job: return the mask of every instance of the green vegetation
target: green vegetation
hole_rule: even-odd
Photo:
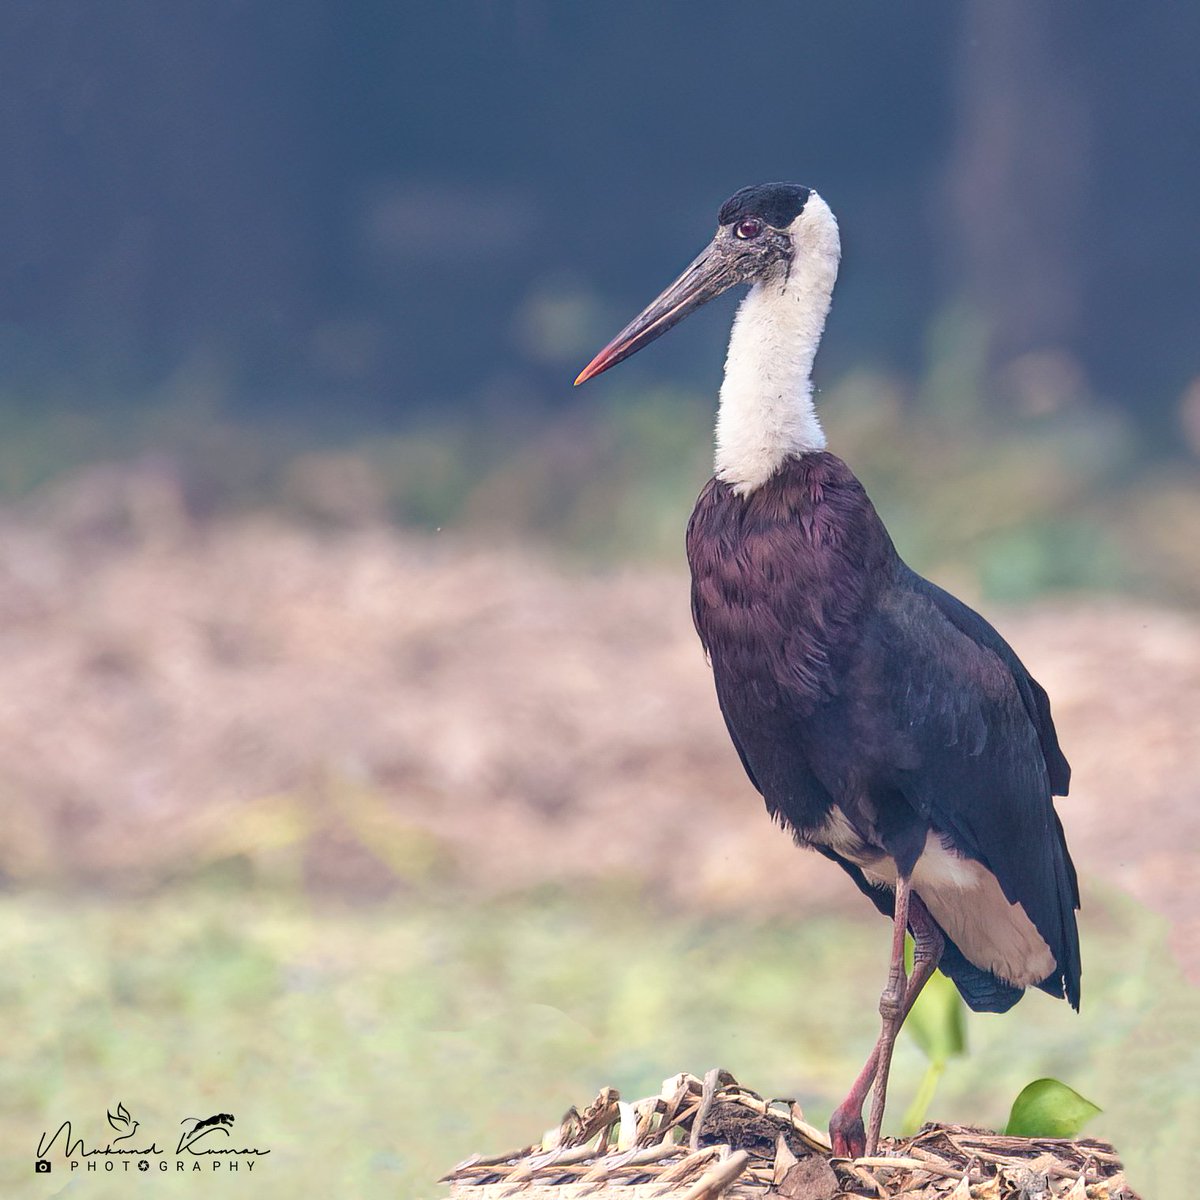
[[[902,1122],[904,1134],[915,1134],[924,1121],[949,1060],[967,1055],[967,1008],[952,981],[938,970],[924,987],[904,1026],[904,1033],[915,1041],[928,1060],[928,1067]],[[1039,1079],[1027,1085],[1014,1102],[1005,1131],[1008,1135],[1026,1137],[1071,1138],[1078,1136],[1084,1125],[1102,1110],[1069,1087],[1056,1079]],[[908,936],[905,947],[906,969],[911,974],[914,949],[912,939]]]
[[[523,396],[473,414],[442,412],[435,418],[375,419],[334,411],[291,421],[278,415],[252,422],[242,416],[228,382],[200,367],[180,371],[152,396],[124,402],[102,397],[85,410],[0,402],[0,500],[19,498],[95,462],[136,463],[177,481],[188,504],[202,514],[263,506],[336,528],[380,519],[428,530],[456,528],[478,536],[540,540],[578,559],[680,562],[683,526],[710,467],[714,397],[670,386],[627,388],[620,379],[554,410]],[[967,592],[1012,602],[1063,589],[1133,592],[1200,604],[1200,521],[1194,465],[1156,455],[1129,419],[1097,399],[1064,391],[1005,399],[985,374],[974,341],[951,314],[935,325],[926,371],[915,381],[873,370],[852,371],[824,385],[819,399],[832,447],[854,465],[911,565]]]
[[[1014,1102],[1005,1131],[1007,1135],[1024,1137],[1075,1138],[1087,1123],[1102,1111],[1097,1106],[1061,1081],[1046,1078],[1033,1081],[1023,1089]]]
[[[67,1118],[99,1145],[109,1136],[103,1113],[123,1102],[145,1131],[169,1141],[185,1118],[231,1111],[238,1137],[271,1150],[253,1184],[255,1196],[427,1196],[432,1178],[470,1152],[521,1146],[607,1083],[635,1096],[655,1090],[666,1075],[721,1064],[764,1093],[797,1096],[812,1120],[824,1120],[876,1036],[875,1005],[887,933],[884,921],[827,916],[786,921],[672,911],[625,892],[543,893],[483,902],[415,895],[391,906],[355,908],[270,891],[179,889],[135,902],[8,896],[0,904],[0,1020],[13,1031],[0,1070],[0,1189],[6,1197],[49,1196],[66,1182],[60,1163],[50,1180],[33,1174],[36,1137]],[[1043,1071],[1068,1077],[1105,1106],[1095,1132],[1118,1139],[1148,1194],[1165,1194],[1174,1158],[1166,1152],[1196,1113],[1197,1038],[1194,994],[1178,979],[1154,919],[1127,906],[1090,902],[1087,991],[1082,1017],[1036,992],[1004,1018],[970,1018],[972,1053],[947,1074],[932,1116],[999,1126],[1020,1083]],[[908,1038],[897,1049],[893,1089],[896,1119],[919,1085],[923,1055]],[[93,1176],[87,1195],[124,1197],[130,1183]],[[174,1195],[177,1186],[162,1177],[155,1194]]]
[[[951,1058],[960,1057],[967,1053],[967,1009],[952,981],[938,970],[923,989],[904,1025],[904,1033],[915,1041],[928,1060],[928,1065],[919,1087],[902,1121],[903,1133],[915,1133],[924,1122],[942,1075]],[[913,962],[913,941],[909,936],[906,940],[906,968],[911,974]]]

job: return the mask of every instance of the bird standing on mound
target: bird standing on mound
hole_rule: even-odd
[[[903,564],[861,484],[842,461],[830,453],[812,401],[811,369],[829,309],[840,256],[837,221],[819,194],[803,186],[779,183],[744,188],[721,206],[715,238],[686,271],[602,350],[575,381],[580,384],[634,354],[710,299],[738,284],[751,284],[733,323],[717,420],[715,475],[700,495],[686,534],[695,624],[712,666],[721,711],[745,769],[771,812],[797,839],[839,864],[894,925],[888,980],[880,1002],[883,1029],[875,1049],[829,1125],[835,1153],[853,1156],[877,1150],[894,1039],[923,986],[939,963],[974,1011],[1006,1012],[1031,985],[1079,1006],[1078,887],[1051,795],[1066,795],[1071,770],[1059,747],[1046,694],[997,632],[980,615]],[[905,930],[915,941],[913,973],[905,975]],[[874,1081],[869,1130],[861,1114]]]

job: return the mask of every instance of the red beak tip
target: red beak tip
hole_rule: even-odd
[[[597,360],[599,359],[594,359],[582,370],[576,378],[573,386],[578,386],[592,378],[602,370],[604,365]]]

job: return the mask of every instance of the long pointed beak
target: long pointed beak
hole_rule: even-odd
[[[713,241],[681,275],[597,354],[574,381],[577,386],[623,361],[669,330],[702,305],[741,280],[735,264],[735,256],[718,241]]]

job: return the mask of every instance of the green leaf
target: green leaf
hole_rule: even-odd
[[[940,972],[935,972],[921,992],[904,1025],[919,1046],[932,1063],[945,1063],[949,1058],[965,1054],[967,1050],[965,1007],[953,982]]]
[[[1023,1089],[1014,1102],[1005,1132],[1008,1136],[1068,1138],[1076,1137],[1088,1121],[1100,1112],[1100,1108],[1060,1081],[1050,1078],[1043,1078],[1030,1083]]]
[[[915,1134],[925,1122],[929,1107],[935,1095],[939,1081],[945,1069],[945,1061],[931,1061],[928,1066],[917,1092],[902,1119],[901,1130],[906,1137]]]

